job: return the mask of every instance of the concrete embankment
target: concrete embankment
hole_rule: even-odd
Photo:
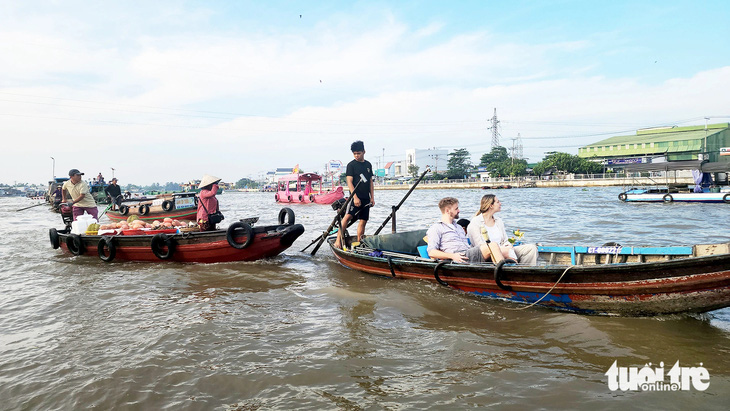
[[[493,188],[499,188],[505,186],[510,186],[511,188],[534,187],[544,188],[545,187],[594,187],[617,186],[665,185],[668,183],[664,179],[634,178],[576,179],[565,178],[565,179],[516,181],[458,181],[454,182],[448,181],[422,181],[415,189],[480,189],[484,187]],[[375,190],[406,190],[411,187],[413,183],[406,183],[402,184],[375,184]],[[672,178],[669,184],[690,185],[694,184],[691,177],[681,177],[677,178]]]

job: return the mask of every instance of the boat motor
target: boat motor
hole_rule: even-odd
[[[61,204],[60,206],[61,216],[68,232],[69,231],[70,232],[73,221],[73,211],[72,207],[66,204]]]
[[[331,205],[332,209],[335,211],[339,211],[342,206],[346,203],[346,200],[344,198],[334,201]]]

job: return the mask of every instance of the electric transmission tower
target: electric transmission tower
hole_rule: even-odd
[[[496,108],[494,108],[494,113],[493,117],[488,120],[491,122],[491,126],[487,128],[489,129],[487,130],[491,130],[492,136],[492,142],[491,144],[492,148],[497,147],[500,145],[499,139],[500,135],[499,136],[498,126],[500,122],[497,118],[496,112]]]

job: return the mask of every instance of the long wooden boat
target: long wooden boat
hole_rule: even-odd
[[[297,173],[279,177],[277,191],[275,195],[275,200],[280,203],[304,203],[331,204],[340,199],[344,198],[344,191],[342,186],[338,186],[330,190],[325,190],[322,186],[322,177],[314,173]]]
[[[555,309],[590,314],[637,316],[710,311],[730,306],[730,243],[701,245],[682,247],[622,247],[614,244],[597,247],[538,247],[539,255],[538,266],[526,266],[509,261],[497,263],[468,264],[434,260],[420,256],[416,248],[424,246],[422,231],[366,237],[356,248],[337,249],[333,247],[334,238],[328,239],[332,252],[340,263],[349,268],[367,273],[399,279],[418,279],[436,282],[445,286],[486,297],[542,306]]]
[[[276,256],[291,246],[296,239],[305,231],[301,224],[295,224],[295,217],[293,211],[285,208],[280,211],[278,225],[252,227],[258,218],[246,219],[235,222],[226,229],[203,232],[192,232],[172,233],[162,230],[140,235],[100,235],[72,234],[68,226],[64,230],[49,229],[51,247],[79,256],[93,256],[107,262],[116,261],[140,261],[147,262],[166,261],[208,263],[242,261],[251,261]]]
[[[696,160],[651,163],[629,164],[623,167],[628,176],[637,174],[652,181],[654,177],[645,177],[650,173],[659,173],[664,175],[664,184],[641,184],[632,176],[632,185],[618,195],[619,200],[625,202],[657,202],[661,203],[684,202],[713,203],[723,203],[730,204],[730,186],[724,187],[714,183],[723,181],[727,185],[727,174],[730,170],[730,162],[712,162]],[[691,171],[694,185],[680,184],[676,173]],[[718,179],[719,175],[725,175],[724,179]],[[674,172],[674,178],[670,177]]]
[[[687,190],[683,191],[666,187],[653,187],[651,188],[633,188],[623,192],[618,195],[619,200],[626,202],[661,202],[665,203],[678,202],[718,203],[723,203],[730,204],[730,190],[726,191],[713,191],[694,192]]]
[[[197,200],[194,193],[182,193],[164,194],[153,197],[147,197],[128,199],[124,200],[118,209],[110,210],[105,214],[113,221],[118,221],[127,220],[130,215],[137,215],[139,219],[149,222],[166,218],[195,221],[197,214]]]

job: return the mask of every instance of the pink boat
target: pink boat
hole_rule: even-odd
[[[342,186],[337,186],[336,188],[325,191],[322,186],[322,177],[314,173],[297,173],[279,177],[277,191],[275,195],[276,201],[280,203],[306,203],[331,204],[340,199],[344,198],[344,191]]]

